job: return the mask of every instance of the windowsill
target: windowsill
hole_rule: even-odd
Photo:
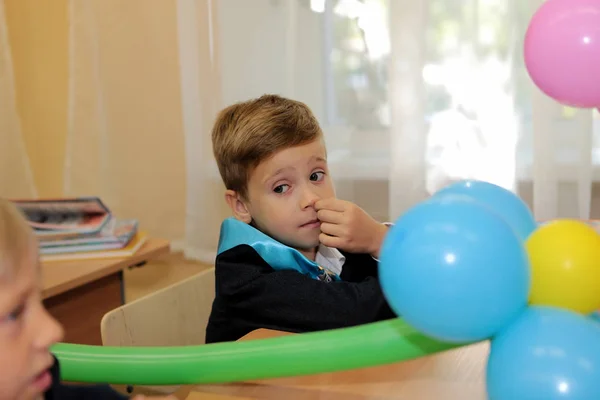
[[[388,179],[389,173],[390,156],[383,154],[372,154],[360,156],[352,156],[351,150],[336,150],[330,151],[328,155],[328,160],[330,171],[335,180],[351,180],[384,181]],[[558,164],[554,168],[558,175],[558,181],[563,182],[576,182],[579,172],[576,163],[576,158],[567,154],[562,156]],[[529,182],[533,180],[533,162],[532,158],[521,157],[521,161],[517,168],[517,181],[522,182]],[[592,171],[592,180],[595,182],[600,182],[600,149],[593,152],[592,157],[593,166]],[[220,181],[219,171],[214,160],[212,160],[210,165],[211,177]]]

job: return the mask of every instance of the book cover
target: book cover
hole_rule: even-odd
[[[96,234],[101,231],[111,218],[111,212],[98,197],[82,197],[79,198],[24,200],[12,200],[14,204],[24,215],[30,225],[34,230],[37,236],[42,240],[70,237],[83,234]]]

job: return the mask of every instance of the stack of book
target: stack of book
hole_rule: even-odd
[[[25,216],[38,238],[41,261],[55,261],[125,257],[133,255],[147,241],[147,234],[138,230],[138,221],[133,219],[117,219],[100,199],[96,197],[86,197],[82,198],[42,200],[13,200],[14,204],[18,207]]]

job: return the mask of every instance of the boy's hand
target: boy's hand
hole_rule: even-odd
[[[314,204],[317,211],[318,218],[321,222],[321,233],[319,237],[321,243],[327,246],[336,248],[353,253],[366,253],[378,259],[381,245],[384,237],[387,231],[387,226],[376,221],[362,209],[353,203],[333,198],[319,200]]]

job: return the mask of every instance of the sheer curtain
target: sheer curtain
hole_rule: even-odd
[[[7,198],[28,198],[37,196],[36,190],[29,161],[22,136],[15,98],[14,76],[10,45],[8,37],[4,2],[0,2],[0,144],[0,196]]]
[[[135,0],[124,2],[112,0],[71,0],[70,5],[70,47],[68,133],[64,191],[66,195],[100,195],[116,215],[123,218],[139,218],[142,229],[154,235],[172,240],[174,250],[184,250],[188,257],[213,263],[220,221],[225,214],[221,204],[222,190],[218,182],[209,178],[211,152],[209,131],[218,101],[218,73],[212,35],[213,1],[187,0],[168,2],[161,0]]]
[[[454,180],[472,178],[494,182],[516,192],[530,204],[538,219],[561,217],[587,218],[600,216],[598,181],[600,130],[591,112],[565,108],[543,95],[530,81],[523,60],[523,40],[530,18],[542,1],[526,2],[515,0],[259,0],[248,2],[237,0],[220,0],[218,21],[222,74],[223,105],[271,91],[306,101],[315,111],[325,130],[333,176],[340,196],[354,201],[382,220],[394,219],[408,208]]]

